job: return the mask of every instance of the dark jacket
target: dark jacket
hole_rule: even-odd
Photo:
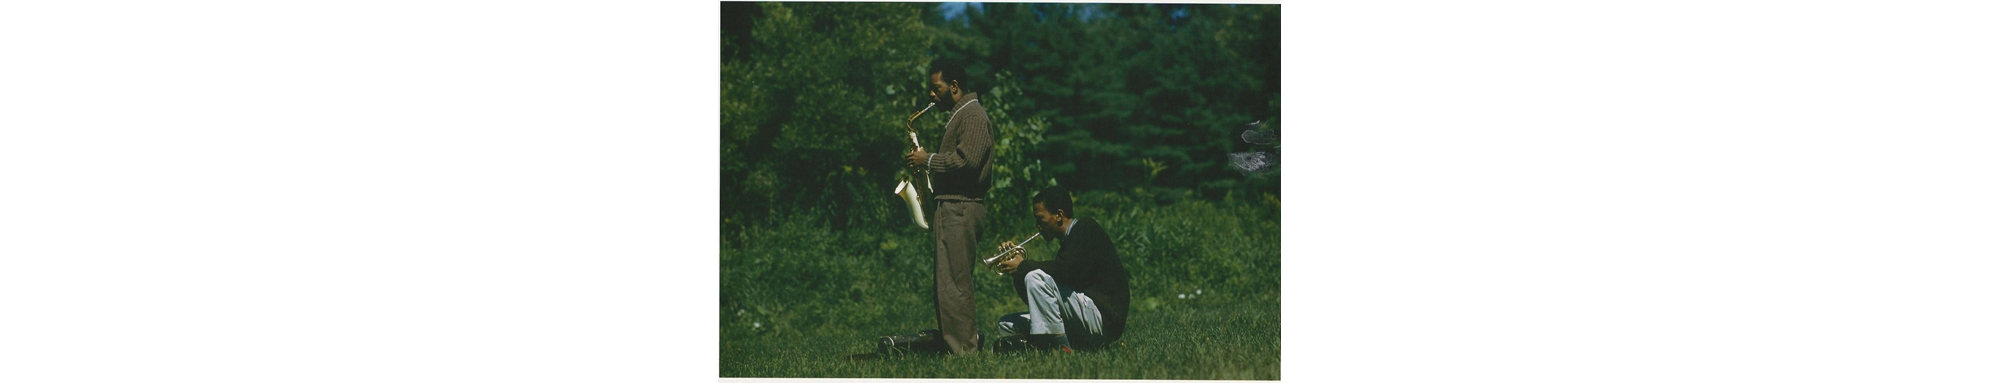
[[[1016,283],[1017,292],[1025,300],[1022,280],[1026,273],[1039,269],[1047,273],[1058,283],[1085,294],[1097,305],[1104,321],[1104,344],[1111,344],[1120,338],[1125,328],[1130,298],[1129,276],[1108,233],[1093,219],[1084,218],[1077,221],[1066,236],[1060,238],[1061,244],[1055,259],[1045,261],[1023,260],[1012,275]]]

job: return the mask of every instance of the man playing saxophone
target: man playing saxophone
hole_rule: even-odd
[[[1042,261],[1006,258],[995,267],[1014,278],[1017,293],[1030,311],[1001,316],[998,331],[1001,338],[995,345],[996,352],[1029,348],[1061,350],[1102,348],[1118,341],[1125,329],[1130,291],[1128,274],[1109,235],[1095,219],[1075,219],[1075,207],[1067,191],[1060,186],[1050,186],[1032,198],[1032,209],[1039,235],[1061,242],[1055,259]],[[1012,241],[1000,245],[1001,252],[1017,249]]]
[[[938,62],[928,71],[931,97],[939,106],[949,105],[950,115],[935,154],[918,147],[905,154],[908,165],[929,171],[935,219],[931,223],[935,247],[935,301],[940,336],[952,355],[967,355],[976,352],[982,347],[975,330],[973,263],[984,255],[975,253],[979,230],[984,220],[983,199],[991,184],[993,129],[976,93],[969,91],[970,79],[961,65],[951,62]]]

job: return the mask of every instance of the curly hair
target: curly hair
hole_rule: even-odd
[[[957,86],[970,93],[973,88],[972,80],[967,73],[963,64],[952,60],[938,60],[933,63],[927,74],[941,74],[941,80],[948,84],[957,83]]]
[[[1072,198],[1067,190],[1060,186],[1051,186],[1044,189],[1031,198],[1031,204],[1043,204],[1043,208],[1051,213],[1053,213],[1059,210],[1066,213],[1068,218],[1077,218],[1077,213],[1074,209]]]

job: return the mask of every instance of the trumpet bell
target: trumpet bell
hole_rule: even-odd
[[[930,229],[925,217],[922,204],[922,200],[913,184],[905,180],[898,184],[894,193],[902,198],[907,204],[911,212],[914,223],[921,228],[926,230]]]
[[[1039,237],[1040,233],[1038,232],[1026,240],[1014,245],[1013,248],[1003,250],[1000,254],[984,259],[982,262],[986,267],[994,271],[999,275],[1007,275],[996,268],[1000,264],[1024,256],[1025,252],[1025,245],[1031,242]]]
[[[983,263],[987,269],[994,271],[998,275],[1006,275],[1006,273],[999,271],[998,266],[1002,263],[1021,257],[1019,250],[1011,250],[984,260]]]

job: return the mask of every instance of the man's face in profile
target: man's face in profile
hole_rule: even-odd
[[[1033,203],[1033,212],[1037,227],[1043,235],[1053,237],[1058,237],[1062,234],[1060,224],[1061,215],[1054,213],[1047,210],[1044,203]]]
[[[938,103],[945,106],[952,106],[956,104],[956,100],[951,95],[950,90],[946,89],[948,84],[942,80],[942,72],[930,73],[930,94],[934,102]]]

